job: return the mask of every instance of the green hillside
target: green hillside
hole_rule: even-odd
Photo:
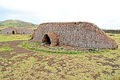
[[[0,21],[0,26],[15,27],[34,27],[38,26],[38,25],[28,22],[21,21],[19,20],[7,20],[3,21]]]

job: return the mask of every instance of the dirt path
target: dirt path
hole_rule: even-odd
[[[0,42],[0,46],[1,46],[5,45],[10,47],[14,49],[11,51],[0,51],[0,56],[4,57],[11,56],[10,53],[15,53],[19,54],[24,53],[34,53],[34,52],[26,49],[18,46],[19,43],[23,42],[23,40],[18,40],[20,41],[12,41],[4,42]]]

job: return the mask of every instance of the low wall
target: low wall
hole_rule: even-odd
[[[106,33],[113,33],[120,34],[120,30],[102,30]]]

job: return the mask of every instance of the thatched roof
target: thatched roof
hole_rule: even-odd
[[[61,22],[59,23],[46,23],[40,24],[36,31],[33,34],[32,40],[35,41],[44,42],[43,40],[45,35],[48,35],[49,39],[50,37],[51,45],[54,44],[55,44],[53,40],[59,41],[58,44],[61,45],[66,45],[75,46],[83,48],[87,48],[102,49],[112,49],[117,48],[117,46],[116,42],[104,33],[104,31],[103,31],[99,28],[95,24],[87,22],[65,22],[61,23]],[[51,36],[49,36],[49,34],[53,34],[59,37],[56,38],[56,39]],[[45,39],[47,39],[46,37]]]
[[[0,32],[2,34],[32,34],[33,32],[33,30],[32,29],[24,28],[4,28],[6,29],[2,29]]]

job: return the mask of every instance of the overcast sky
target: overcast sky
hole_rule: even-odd
[[[80,21],[84,21],[91,22],[97,24],[100,28],[107,29],[120,29],[120,0],[0,0],[0,21],[6,20],[9,19],[16,19],[30,22],[38,24],[45,22],[64,22]]]

